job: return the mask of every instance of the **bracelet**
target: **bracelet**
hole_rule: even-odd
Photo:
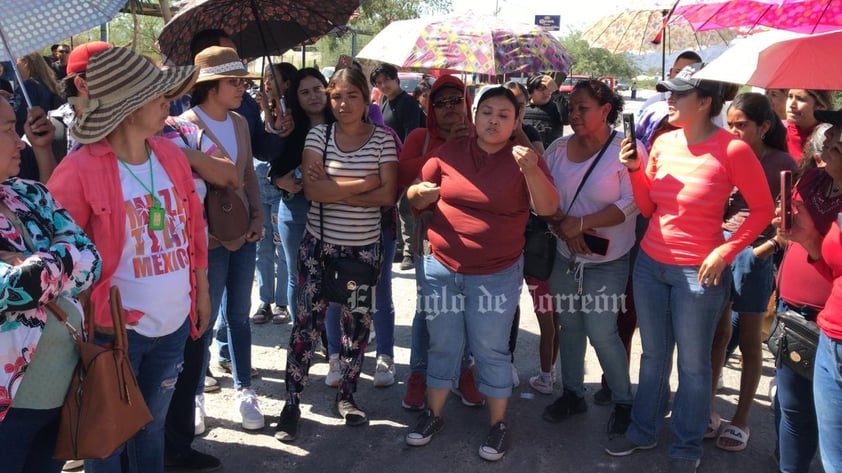
[[[581,234],[583,231],[583,227],[584,217],[582,217],[584,216],[580,217],[580,226],[579,230]]]

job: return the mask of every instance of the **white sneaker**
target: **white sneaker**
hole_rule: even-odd
[[[395,382],[395,370],[392,357],[385,355],[379,355],[377,359],[376,369],[374,377],[374,387],[387,387],[393,385]]]
[[[513,388],[517,388],[519,386],[520,382],[520,381],[517,369],[513,362],[512,364],[511,362],[511,366],[512,382]]]
[[[236,395],[234,404],[235,410],[235,415],[241,416],[242,422],[242,427],[246,430],[259,430],[263,428],[265,424],[264,417],[259,406],[257,397],[254,390],[246,388],[238,391]]]
[[[529,378],[529,383],[532,388],[540,393],[545,394],[553,394],[553,387],[552,376],[548,379],[544,379],[542,375],[540,374]]]
[[[340,359],[338,354],[332,354],[329,358],[329,371],[325,379],[325,385],[332,387],[338,387],[341,379],[342,373],[342,367]]]
[[[204,395],[196,395],[194,405],[195,414],[194,423],[194,435],[197,436],[201,435],[205,432],[206,428],[205,419],[206,414],[204,406]]]

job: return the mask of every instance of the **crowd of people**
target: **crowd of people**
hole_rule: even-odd
[[[301,405],[315,353],[324,350],[329,365],[325,383],[337,389],[333,410],[351,428],[369,424],[367,409],[355,396],[372,330],[376,332],[375,388],[396,384],[392,263],[414,272],[417,290],[403,408],[420,413],[404,437],[407,445],[423,447],[443,430],[448,393],[454,392],[465,406],[488,406],[488,435],[478,441],[480,458],[497,462],[510,450],[508,400],[519,381],[513,362],[522,307],[517,304],[526,281],[540,329],[539,351],[529,386],[541,395],[562,394],[543,409],[542,419],[556,424],[589,409],[583,380],[587,343],[593,347],[604,374],[593,403],[614,405],[606,424],[605,452],[615,457],[655,448],[668,411],[675,440],[669,450],[669,472],[693,472],[700,464],[705,438],[727,451],[745,450],[750,437],[749,413],[762,371],[762,325],[771,304],[818,322],[821,333],[812,380],[779,363],[776,373],[776,457],[781,472],[806,472],[817,450],[827,471],[842,471],[839,353],[842,334],[838,216],[842,202],[842,118],[829,91],[793,89],[738,94],[726,84],[692,78],[703,67],[697,54],[685,51],[638,115],[638,128],[629,136],[615,129],[626,104],[605,82],[584,79],[563,96],[551,76],[542,73],[473,93],[458,77],[447,75],[419,84],[410,98],[391,64],[379,64],[367,75],[355,61],[326,78],[317,70],[284,63],[270,65],[254,98],[246,88],[260,77],[249,72],[225,32],[205,29],[190,42],[193,64],[161,67],[154,60],[103,42],[57,47],[58,55],[51,65],[37,52],[16,62],[34,103],[27,109],[17,97],[20,88],[0,95],[0,279],[0,441],[4,446],[4,472],[58,472],[63,464],[52,457],[60,410],[78,356],[46,303],[59,302],[81,329],[81,298],[92,301],[93,342],[107,346],[113,339],[108,300],[112,285],[121,289],[129,342],[128,355],[153,421],[107,458],[84,461],[85,472],[162,472],[169,467],[208,471],[220,468],[220,460],[193,447],[194,438],[206,431],[205,394],[221,389],[210,371],[211,359],[234,379],[233,419],[249,432],[266,428],[260,393],[253,389],[252,325],[291,323],[284,378],[286,394],[274,437],[283,443],[300,441]],[[524,231],[530,214],[540,217],[554,237],[549,278],[524,277]],[[736,414],[725,426],[714,403],[722,365],[738,346],[743,362]],[[795,173],[793,226],[784,229],[776,212],[782,170]],[[639,373],[630,373],[630,344],[636,326],[642,347]],[[677,348],[678,388],[673,394],[669,381]],[[252,309],[252,282],[257,279],[259,304]],[[234,212],[214,208],[222,194]],[[494,308],[479,304],[487,293],[496,296]]]

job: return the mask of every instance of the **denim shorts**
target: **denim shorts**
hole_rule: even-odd
[[[731,298],[733,303],[732,310],[741,313],[766,313],[769,301],[774,288],[774,269],[773,258],[760,259],[753,255],[753,247],[748,247],[738,253],[731,265],[733,279],[732,294]],[[729,238],[729,233],[725,231],[725,237]]]
[[[450,389],[460,375],[463,355],[466,345],[473,355],[477,364],[477,384],[479,391],[491,398],[508,398],[512,392],[511,354],[509,350],[509,338],[515,311],[518,305],[523,281],[523,267],[522,258],[509,267],[493,274],[477,275],[466,275],[449,270],[431,255],[423,257],[424,278],[421,282],[419,309],[424,312],[430,339],[428,352],[427,385],[434,389]]]

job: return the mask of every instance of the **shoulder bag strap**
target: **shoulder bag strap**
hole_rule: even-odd
[[[582,179],[565,213],[568,214],[584,185],[599,161],[602,157],[613,140],[617,133],[614,129],[596,157],[592,162]]]
[[[323,149],[323,169],[326,165],[326,158],[327,150],[330,138],[332,131],[332,123],[327,125],[325,135],[325,139]],[[319,209],[320,231],[319,247],[321,247],[321,242],[325,239],[324,227],[323,208],[324,204],[321,202],[319,202]],[[319,255],[321,252],[319,250]]]

